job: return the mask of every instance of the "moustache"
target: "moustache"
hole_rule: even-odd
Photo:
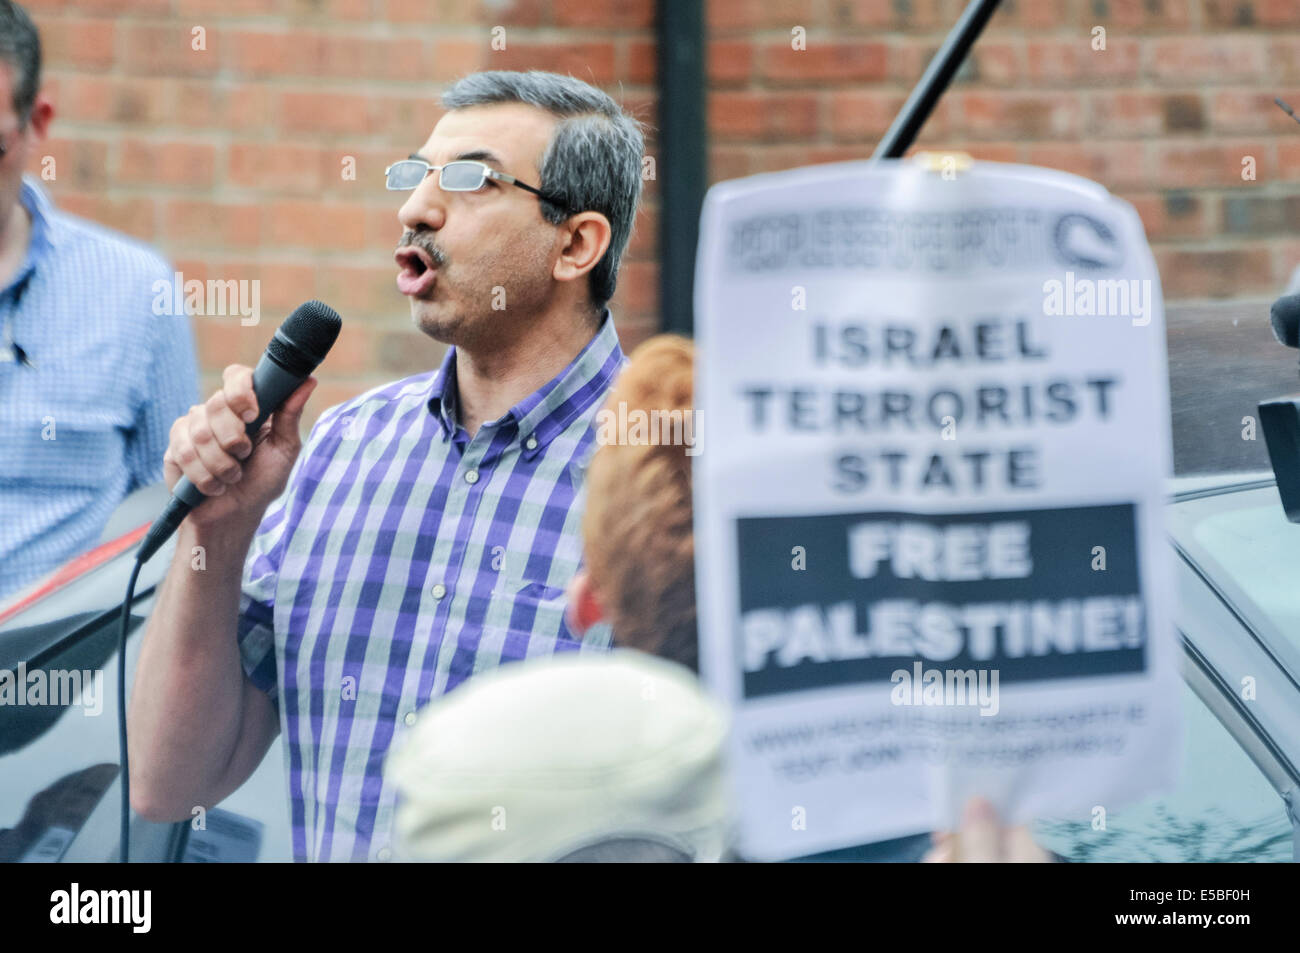
[[[446,264],[447,256],[428,239],[422,234],[408,230],[404,233],[397,247],[399,248],[408,246],[422,249],[429,255],[435,266],[441,268]]]

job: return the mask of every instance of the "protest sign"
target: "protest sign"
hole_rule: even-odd
[[[1068,174],[1018,165],[979,163],[957,175],[932,171],[913,160],[820,166],[718,184],[704,203],[697,271],[698,407],[710,434],[694,465],[702,677],[735,711],[731,756],[740,798],[741,850],[757,859],[778,859],[954,826],[967,796],[985,794],[1012,823],[1116,806],[1169,785],[1180,763],[1178,681],[1162,508],[1171,455],[1162,301],[1158,276],[1136,212],[1095,184]]]

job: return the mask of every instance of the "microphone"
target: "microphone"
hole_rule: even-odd
[[[1279,297],[1270,308],[1270,319],[1272,330],[1277,340],[1286,346],[1293,348],[1300,347],[1300,292]]]
[[[246,425],[246,432],[250,439],[255,437],[268,417],[280,408],[285,401],[313,372],[335,343],[341,328],[341,319],[337,312],[320,301],[313,300],[300,305],[284,322],[276,332],[254,371],[253,384],[258,404],[258,417]],[[172,497],[162,515],[153,523],[138,550],[136,561],[141,564],[149,560],[176,530],[189,512],[207,498],[183,476],[174,487]]]

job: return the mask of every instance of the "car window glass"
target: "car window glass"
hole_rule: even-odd
[[[1106,812],[1095,821],[1044,820],[1034,827],[1034,835],[1039,844],[1074,862],[1237,862],[1260,861],[1287,862],[1293,859],[1293,833],[1282,799],[1239,744],[1186,684],[1182,687],[1187,732],[1183,772],[1175,790],[1166,796],[1147,799],[1135,805]]]
[[[116,722],[117,620],[109,619],[88,628],[69,622],[65,627],[84,629],[79,637],[65,639],[53,648],[0,673],[0,861],[57,861],[80,832],[119,774]]]
[[[1262,504],[1219,509],[1201,516],[1192,529],[1192,536],[1198,548],[1198,559],[1215,562],[1244,593],[1252,606],[1244,607],[1259,613],[1296,648],[1300,649],[1300,566],[1295,559],[1300,550],[1300,525],[1287,522],[1275,491],[1250,496],[1263,496]],[[1235,497],[1246,494],[1224,495]]]

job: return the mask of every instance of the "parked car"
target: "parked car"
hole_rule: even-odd
[[[1173,793],[1106,814],[1104,829],[1086,822],[1042,822],[1035,831],[1039,843],[1069,860],[1084,862],[1207,862],[1300,860],[1300,611],[1300,526],[1286,521],[1272,472],[1177,479],[1165,522],[1176,556],[1176,623],[1181,636],[1187,737],[1182,778]]]
[[[1108,813],[1103,829],[1088,821],[1043,821],[1034,831],[1041,844],[1070,861],[1279,861],[1300,859],[1300,528],[1286,521],[1270,472],[1175,479],[1166,520],[1177,563],[1176,623],[1181,634],[1188,744],[1182,781],[1172,794]],[[0,860],[111,861],[118,852],[117,642],[119,614],[136,544],[167,497],[161,485],[138,493],[124,502],[105,532],[103,544],[0,607],[0,669],[103,669],[102,713],[90,717],[67,706],[0,706]],[[291,859],[286,772],[280,739],[247,783],[200,819],[162,826],[133,818],[131,856],[138,861],[285,861]],[[170,545],[143,568],[132,610],[132,634],[128,642],[128,676],[138,651],[139,635],[173,551]],[[833,852],[822,858],[918,859],[929,839],[915,836],[863,851]]]
[[[0,861],[115,861],[119,858],[120,813],[117,670],[121,604],[132,568],[134,548],[169,497],[161,484],[132,493],[115,511],[98,547],[76,558],[0,606],[0,670],[32,672],[102,671],[102,694],[93,704],[0,705]],[[279,738],[246,784],[213,809],[196,813],[190,821],[158,825],[132,815],[130,859],[134,862],[290,861],[292,857],[285,763]],[[171,560],[174,540],[142,568],[133,601],[127,651],[128,687],[155,591]]]

